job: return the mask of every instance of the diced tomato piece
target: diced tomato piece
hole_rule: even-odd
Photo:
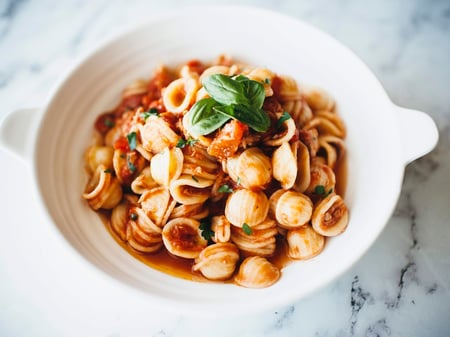
[[[209,146],[207,150],[209,154],[216,157],[220,159],[224,159],[235,154],[238,149],[244,134],[244,133],[248,131],[248,126],[245,124],[236,120],[231,120],[219,131]]]
[[[192,60],[191,59],[188,63],[187,61],[187,65],[191,71],[198,73],[200,75],[206,68],[206,66],[200,61],[196,59]]]
[[[126,137],[119,137],[114,144],[114,148],[120,150],[125,151],[123,152],[127,152],[131,149],[129,149],[129,145],[128,141]]]

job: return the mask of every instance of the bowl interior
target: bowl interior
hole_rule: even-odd
[[[194,311],[202,311],[214,305],[220,311],[250,311],[286,304],[302,297],[325,284],[348,269],[371,245],[386,223],[398,198],[403,172],[397,130],[390,102],[380,85],[364,64],[347,49],[331,38],[306,24],[281,15],[257,9],[234,7],[222,7],[189,11],[165,16],[144,25],[108,43],[92,54],[70,74],[54,94],[41,123],[35,150],[35,163],[38,186],[49,215],[65,239],[90,263],[115,279],[165,303]],[[149,78],[158,64],[176,65],[193,58],[211,61],[222,52],[253,65],[265,66],[278,73],[291,75],[300,82],[318,85],[329,91],[337,101],[339,112],[345,121],[348,132],[346,142],[348,150],[348,179],[345,199],[350,211],[350,222],[347,230],[341,235],[328,241],[325,250],[313,260],[295,262],[283,269],[281,280],[272,287],[255,291],[228,284],[196,283],[173,277],[152,269],[135,259],[120,247],[105,229],[99,218],[81,197],[86,181],[83,165],[83,153],[92,140],[93,123],[97,115],[116,105],[125,86],[137,78]]]

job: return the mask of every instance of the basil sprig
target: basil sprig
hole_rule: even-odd
[[[265,92],[263,84],[241,75],[233,77],[220,74],[214,74],[203,79],[202,83],[205,89],[211,97],[200,100],[189,111],[186,116],[188,123],[189,132],[196,136],[208,134],[216,130],[230,119],[235,119],[244,123],[257,132],[266,132],[270,125],[270,120],[267,114],[262,108],[265,97]]]

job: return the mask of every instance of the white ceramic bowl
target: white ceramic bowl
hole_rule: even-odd
[[[437,142],[437,130],[432,120],[424,113],[398,107],[391,102],[380,84],[367,67],[348,49],[332,38],[304,23],[285,16],[264,10],[244,7],[211,7],[170,14],[151,21],[103,45],[77,65],[65,78],[52,95],[36,129],[31,115],[40,115],[31,110],[19,110],[5,118],[1,126],[0,138],[3,145],[31,161],[40,197],[55,228],[75,251],[92,266],[130,289],[139,290],[143,296],[151,297],[158,306],[164,305],[186,312],[239,313],[267,309],[291,303],[320,288],[344,272],[367,251],[384,227],[392,213],[399,195],[406,164],[431,150]],[[151,75],[153,69],[160,63],[175,65],[193,58],[210,61],[223,52],[254,65],[266,66],[276,72],[293,76],[300,82],[319,85],[329,91],[337,100],[339,111],[348,128],[348,182],[345,200],[350,210],[350,222],[347,230],[341,235],[329,240],[323,252],[312,260],[293,263],[282,270],[282,277],[273,287],[257,290],[247,289],[231,284],[196,283],[173,277],[152,269],[135,259],[120,247],[105,229],[98,217],[81,197],[86,179],[83,169],[83,154],[91,138],[94,121],[97,115],[114,106],[118,101],[122,89],[134,79]]]

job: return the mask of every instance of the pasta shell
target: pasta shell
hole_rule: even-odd
[[[308,225],[293,229],[288,231],[286,236],[288,245],[288,256],[295,259],[300,259],[302,260],[311,258],[319,254],[323,250],[325,243],[325,238],[320,234],[315,231],[310,225]]]
[[[215,216],[211,218],[211,229],[214,233],[213,241],[217,243],[220,242],[226,242],[230,241],[231,235],[231,225],[224,215],[219,215],[221,216]]]
[[[313,113],[311,109],[303,98],[299,99],[286,101],[282,103],[283,110],[289,113],[296,124],[297,128],[301,129],[308,122],[313,118]]]
[[[158,184],[152,177],[150,171],[150,167],[147,166],[147,167],[143,169],[137,177],[132,181],[131,186],[132,191],[136,194],[142,194],[146,191],[158,186]]]
[[[276,95],[281,102],[296,100],[301,98],[301,96],[297,83],[295,79],[289,76],[284,75],[280,75],[277,79],[277,84],[275,91]]]
[[[258,256],[253,256],[251,257],[247,257],[241,264],[238,273],[234,279],[235,283],[241,286],[249,288],[263,288],[268,287],[275,283],[279,279],[281,274],[279,269],[267,260],[266,258]]]
[[[236,244],[242,253],[246,256],[259,256],[268,257],[274,254],[276,247],[276,236],[278,232],[275,220],[268,218],[261,223],[250,228],[250,232],[246,232],[241,228],[234,226],[231,227],[231,241]]]
[[[297,167],[297,173],[296,177],[295,182],[292,188],[296,191],[301,193],[305,192],[309,185],[310,185],[311,179],[310,158],[310,154],[307,147],[303,143],[299,141],[300,142],[296,142],[291,146],[294,153],[296,153]]]
[[[128,225],[130,204],[126,201],[123,201],[117,205],[112,209],[110,221],[111,227],[113,230],[119,237],[122,241],[126,241],[127,225]]]
[[[276,209],[279,198],[287,191],[283,189],[279,189],[273,193],[272,194],[269,199],[269,214],[271,217],[275,219]]]
[[[189,109],[195,100],[195,96],[199,88],[197,80],[193,78],[186,77],[184,78],[180,78],[171,82],[163,91],[162,97],[164,106],[166,107],[167,111],[174,113],[181,113]]]
[[[175,147],[171,149],[167,148],[152,157],[150,165],[151,174],[154,180],[158,183],[168,188],[171,181],[178,178],[181,173],[183,165],[183,154],[180,148]]]
[[[105,166],[108,170],[113,168],[113,160],[114,148],[107,146],[90,146],[86,152],[85,159],[87,166],[88,171],[91,173],[95,172],[96,168],[101,164]]]
[[[142,145],[145,150],[155,154],[159,153],[167,147],[172,147],[176,145],[180,137],[171,129],[168,123],[161,118],[155,116],[151,116],[147,118],[146,123],[142,126],[140,126],[140,133],[141,137]]]
[[[330,112],[326,111],[320,111],[316,113],[314,118],[310,120],[307,124],[304,125],[304,129],[318,128],[319,134],[324,135],[332,135],[343,139],[346,135],[346,129],[344,124],[341,118],[335,113]]]
[[[170,253],[176,256],[190,259],[194,259],[198,257],[203,249],[207,246],[207,241],[201,236],[201,232],[199,228],[200,224],[197,220],[186,218],[178,218],[170,220],[165,226],[162,233],[164,245]]]
[[[310,176],[311,176],[310,184],[305,193],[311,194],[315,194],[317,186],[323,186],[324,192],[329,193],[335,190],[335,186],[336,182],[335,175],[333,171],[330,167],[325,164],[321,163],[320,160],[313,160],[311,166],[311,172]]]
[[[104,140],[105,145],[109,147],[113,148],[116,141],[121,137],[122,137],[122,131],[120,126],[117,125],[113,127],[106,133]]]
[[[345,146],[344,141],[340,138],[333,136],[323,136],[319,138],[319,145],[325,154],[326,159],[326,163],[330,168],[334,170],[337,161],[344,155],[345,151]]]
[[[137,251],[143,253],[150,253],[155,252],[162,247],[162,238],[161,234],[162,230],[155,224],[152,221],[140,207],[132,207],[129,212],[135,216],[130,216],[130,219],[128,223],[126,239],[128,244]]]
[[[119,203],[122,197],[122,187],[120,183],[104,165],[100,164],[97,168],[93,176],[87,184],[83,198],[87,200],[89,204],[94,210],[103,209],[112,209]]]
[[[170,193],[174,199],[178,202],[182,204],[189,205],[195,204],[202,203],[208,199],[211,194],[209,186],[213,185],[214,181],[187,175],[182,175],[177,179],[173,180],[170,185]]]
[[[321,88],[313,86],[302,85],[301,91],[305,98],[309,106],[315,111],[323,110],[330,111],[334,110],[335,103],[334,99],[327,92]]]
[[[217,74],[230,75],[230,68],[229,66],[221,65],[215,65],[205,69],[202,73],[200,77],[200,82],[202,83],[203,80],[207,77],[211,75]]]
[[[171,213],[169,219],[172,219],[182,217],[186,217],[194,219],[199,220],[206,218],[209,214],[209,210],[205,203],[197,203],[199,204],[183,205],[179,205],[173,208],[172,212]]]
[[[271,137],[270,139],[264,140],[264,144],[271,146],[280,146],[282,143],[287,142],[292,139],[292,138],[295,134],[297,129],[294,121],[291,117],[282,123],[283,128],[281,128],[281,132],[279,132]],[[277,113],[277,118],[281,118],[281,113]]]
[[[266,219],[269,207],[269,203],[266,195],[262,192],[255,192],[250,190],[242,189],[230,194],[227,200],[225,208],[225,216],[230,223],[237,227],[242,227],[244,223],[251,227],[257,225]]]
[[[310,129],[303,129],[299,131],[299,138],[302,143],[306,146],[309,152],[311,158],[313,158],[316,156],[319,149],[319,134],[316,128],[312,128]]]
[[[209,156],[205,150],[197,146],[195,146],[185,150],[184,160],[182,170],[182,174],[193,176],[205,179],[214,180],[218,177],[219,166],[216,160]]]
[[[239,250],[233,243],[215,243],[203,249],[199,256],[195,259],[195,263],[193,267],[193,271],[200,271],[207,279],[214,280],[225,280],[231,278],[235,270],[239,257]]]
[[[278,200],[275,207],[275,216],[278,223],[280,227],[288,229],[296,228],[304,225],[309,222],[311,218],[313,209],[313,205],[311,200],[305,195],[297,192],[291,191],[287,191],[279,196]]]
[[[324,236],[335,236],[343,232],[347,228],[349,219],[348,210],[343,200],[339,195],[331,194],[317,204],[312,215],[312,226],[316,232]]]
[[[124,185],[130,186],[132,181],[136,178],[146,165],[145,159],[136,151],[127,152],[120,149],[115,149],[113,157],[113,165],[116,176],[120,183]]]
[[[139,203],[146,214],[157,226],[162,227],[164,226],[163,219],[169,206],[171,201],[171,197],[169,191],[165,187],[159,186],[161,187],[156,187],[143,193],[139,199]]]
[[[272,158],[273,177],[280,182],[282,189],[288,189],[292,188],[296,180],[298,170],[297,165],[296,153],[294,154],[289,143],[285,142],[273,152]]]
[[[259,148],[253,147],[247,149],[237,156],[232,157],[227,160],[227,170],[231,178],[235,181],[240,180],[240,185],[248,189],[253,189],[257,188],[264,189],[271,180],[272,176],[272,167],[270,159]]]

